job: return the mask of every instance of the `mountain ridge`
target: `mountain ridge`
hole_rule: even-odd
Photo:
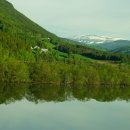
[[[67,36],[68,39],[76,41],[81,43],[88,44],[99,44],[107,42],[111,42],[119,40],[125,40],[123,38],[119,38],[106,36],[91,35],[80,35],[82,36],[74,35],[76,36],[68,37]]]
[[[130,40],[128,40],[121,38],[117,38],[105,36],[91,35],[84,35],[82,36],[78,36],[68,37],[68,39],[70,39],[74,41],[79,42],[81,44],[90,46],[90,47],[104,50],[114,52],[122,53],[123,51],[118,51],[120,50],[122,49],[120,48],[126,49],[124,48],[128,49],[125,47],[130,47]],[[118,49],[119,47],[119,50]],[[114,51],[115,50],[117,51]]]

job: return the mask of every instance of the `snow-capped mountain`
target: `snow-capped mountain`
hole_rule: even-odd
[[[94,48],[99,49],[103,49],[109,51],[116,52],[120,53],[118,52],[125,53],[123,52],[128,53],[130,54],[130,40],[126,40],[122,38],[116,38],[104,36],[90,35],[84,35],[82,36],[73,36],[68,38],[68,39],[78,42],[82,44],[85,44]]]
[[[121,38],[116,38],[104,36],[90,35],[85,35],[81,36],[76,36],[68,37],[68,39],[82,43],[87,44],[98,44],[112,42],[120,40],[124,40]]]

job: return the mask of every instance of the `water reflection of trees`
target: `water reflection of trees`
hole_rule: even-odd
[[[72,87],[68,86],[69,87],[62,86],[39,84],[32,85],[24,84],[0,84],[0,104],[6,103],[4,104],[6,104],[17,101],[17,100],[21,100],[24,98],[25,98],[29,101],[37,103],[42,102],[52,102],[50,101],[57,102],[63,102],[67,100],[71,100],[76,99],[82,101],[87,101],[91,99],[94,99],[101,102],[107,102],[117,100],[122,100],[129,101],[130,99],[130,87],[124,87],[126,88],[115,86],[117,87],[109,86],[96,86],[98,87],[92,86],[87,86],[83,87],[83,86]]]
[[[22,97],[24,97],[27,90],[27,85],[23,84],[17,85],[19,84],[7,84],[3,83],[5,84],[0,83],[0,104],[4,104],[3,103],[7,104],[13,102],[17,101],[15,100],[20,100],[24,98]]]

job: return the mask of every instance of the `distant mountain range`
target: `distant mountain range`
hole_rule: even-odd
[[[76,36],[68,37],[70,39],[74,41],[75,41],[86,44],[99,44],[103,43],[116,41],[119,40],[124,40],[121,38],[116,38],[104,36],[90,35],[84,35],[80,36]]]
[[[104,36],[90,35],[85,35],[81,36],[76,36],[68,37],[68,39],[79,42],[79,43],[87,45],[98,49],[102,49],[114,52],[121,53],[119,52],[124,53],[130,53],[130,52],[128,48],[130,48],[130,41],[128,40],[126,40],[122,38],[116,38]]]

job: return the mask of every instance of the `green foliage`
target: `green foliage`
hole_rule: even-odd
[[[35,64],[37,63],[32,64],[30,68],[31,73],[30,74],[30,78],[33,80],[31,81],[42,83],[57,83],[59,81],[59,77],[58,74],[54,68],[54,66],[55,65],[46,63],[40,62],[39,63]]]
[[[118,50],[119,48],[130,47],[130,41],[126,40],[116,40],[118,41],[108,42],[110,43],[105,43],[97,45],[97,47],[103,48],[107,50],[117,52],[116,51],[116,50],[120,51]],[[114,51],[114,50],[115,50],[115,51]]]
[[[73,53],[73,54],[77,54],[90,58],[98,60],[109,60],[114,61],[129,62],[130,60],[130,55],[120,54],[115,53],[111,53],[103,51],[101,51],[90,48],[80,45],[68,44],[60,44],[56,49],[62,52],[70,54]]]
[[[0,22],[0,30],[3,30],[4,26],[1,20]]]
[[[8,59],[8,62],[6,62],[0,63],[0,81],[15,82],[28,82],[30,80],[29,77],[29,73],[27,65],[26,66],[23,62],[22,64],[21,62],[14,59]]]

